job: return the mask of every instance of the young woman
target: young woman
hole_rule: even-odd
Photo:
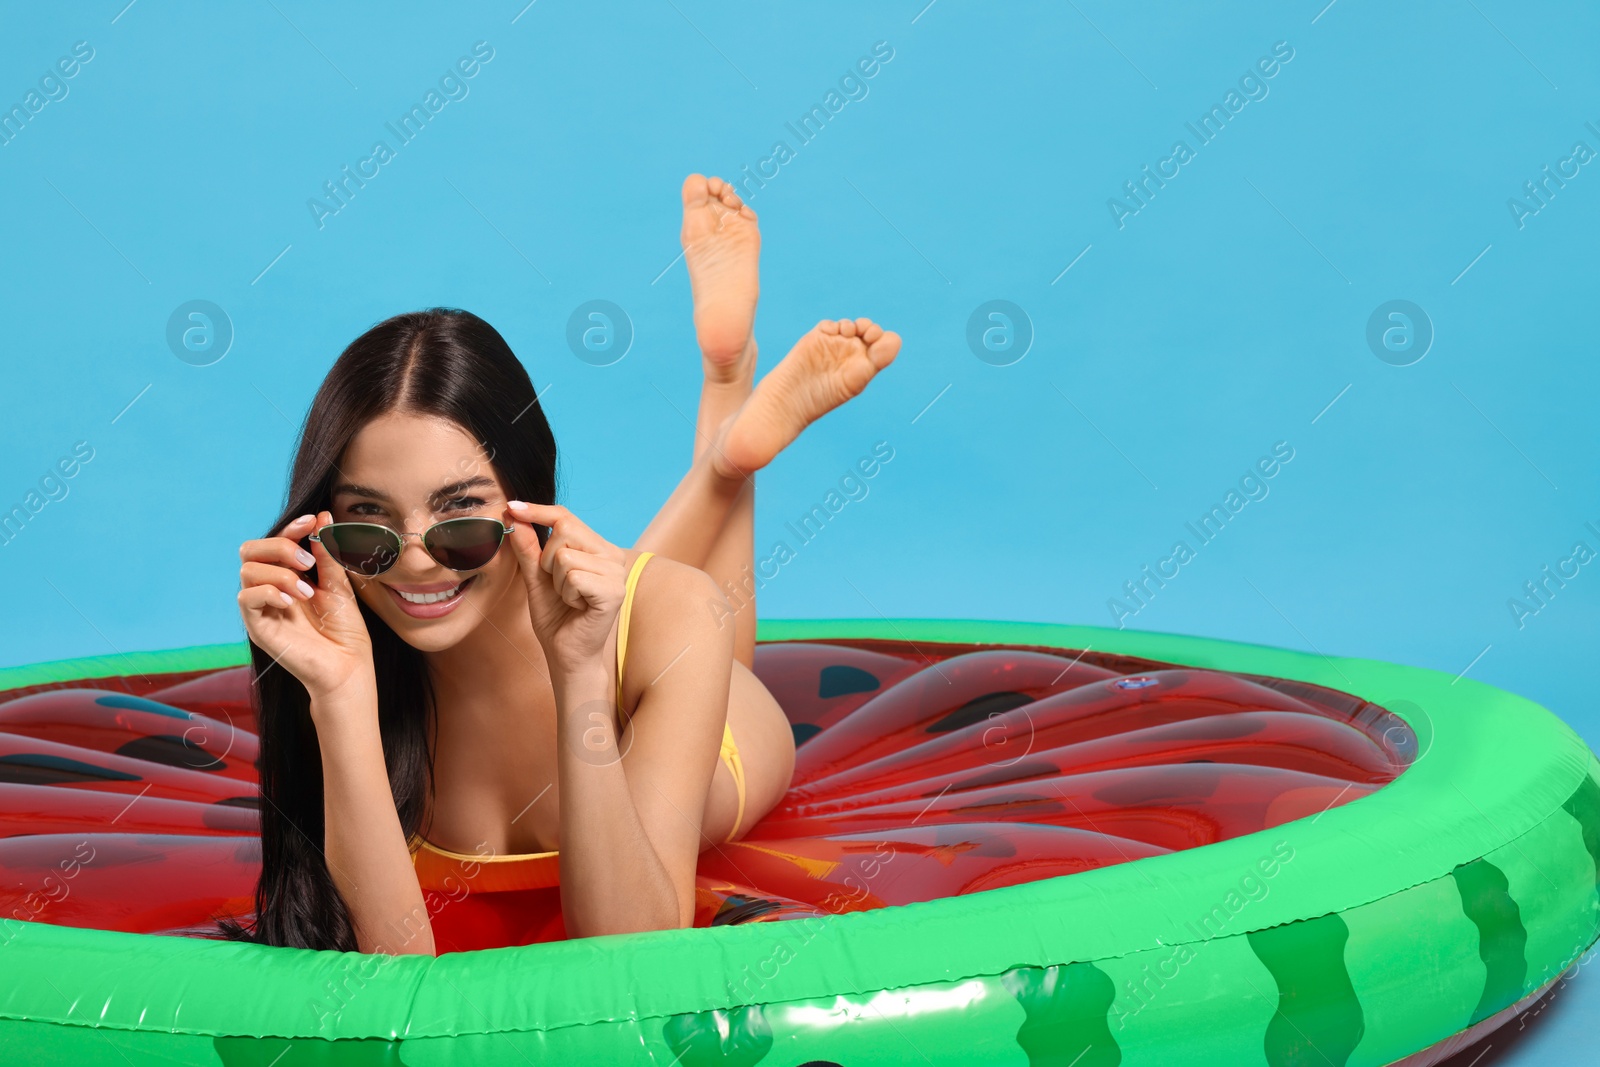
[[[394,316],[347,347],[319,389],[301,433],[285,509],[268,537],[243,544],[239,603],[252,646],[261,714],[262,867],[254,928],[229,925],[232,936],[297,947],[432,954],[436,949],[412,859],[416,849],[504,858],[556,852],[567,936],[689,926],[698,852],[744,833],[788,788],[794,747],[784,714],[753,672],[754,606],[732,611],[723,593],[753,565],[753,475],[813,421],[856,394],[896,356],[901,339],[865,319],[820,322],[753,388],[759,240],[755,214],[720,179],[693,175],[684,183],[682,235],[705,374],[691,467],[631,550],[610,544],[555,501],[555,443],[527,373],[494,328],[466,311],[437,309]]]

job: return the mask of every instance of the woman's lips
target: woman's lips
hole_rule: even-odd
[[[430,585],[397,587],[385,585],[387,593],[403,612],[409,616],[421,619],[433,619],[442,617],[454,611],[463,599],[471,583],[475,580],[474,576],[457,583],[434,583]],[[416,594],[438,593],[454,588],[459,591],[445,600],[424,604],[413,603],[401,596],[401,587],[406,592]]]

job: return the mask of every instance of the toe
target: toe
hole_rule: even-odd
[[[837,324],[841,335],[847,337],[853,337],[856,333],[856,325],[854,321],[849,319],[840,319]]]
[[[742,205],[742,201],[734,190],[731,185],[724,185],[721,196],[722,203],[732,209],[736,210]]]
[[[704,176],[698,173],[693,173],[686,178],[682,187],[682,198],[685,205],[690,205],[705,201],[708,193],[708,181]]]
[[[839,334],[839,325],[835,320],[819,320],[815,328],[818,331],[827,334]]]
[[[897,333],[890,331],[884,331],[877,341],[871,344],[868,349],[869,358],[880,371],[890,364],[896,356],[901,346],[901,338]]]
[[[875,323],[867,319],[859,319],[857,323],[859,334],[864,342],[869,345],[873,344],[883,336],[885,331]]]

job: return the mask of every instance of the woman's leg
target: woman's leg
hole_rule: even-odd
[[[709,606],[723,621],[737,625],[735,658],[748,667],[753,664],[755,618],[752,526],[753,476],[813,421],[863,390],[872,377],[895,358],[901,339],[867,319],[825,320],[808,332],[754,390],[734,415],[724,418],[715,437],[698,453],[688,472],[635,544],[708,571],[725,592],[727,603]]]
[[[733,835],[737,839],[780,802],[789,787],[795,763],[795,743],[789,720],[776,700],[751,670],[736,662],[731,671],[727,721],[736,741],[745,777],[745,799],[741,816],[737,789],[730,770],[720,761],[702,817],[703,848],[719,845]]]
[[[735,658],[747,667],[753,666],[755,637],[753,522],[755,475],[812,422],[861,391],[897,354],[901,338],[866,319],[822,320],[752,389],[757,350],[751,334],[756,300],[759,238],[754,215],[721,180],[693,176],[685,182],[683,240],[695,301],[695,320],[705,371],[692,466],[635,545],[706,570],[726,593],[727,604],[707,606],[735,628]]]
[[[722,429],[751,394],[757,355],[752,329],[759,291],[758,268],[760,239],[756,216],[726,182],[693,174],[684,182],[682,239],[694,300],[694,318],[704,371],[690,471],[635,545],[706,570],[723,589],[729,589],[753,567],[754,476],[719,477],[707,457]],[[722,621],[735,626],[735,657],[748,666],[754,661],[755,616],[752,602],[718,614]]]
[[[757,352],[752,333],[758,290],[759,233],[754,215],[721,180],[693,175],[685,183],[682,239],[695,302],[695,323],[705,371],[690,469],[635,544],[705,570],[727,594],[722,602],[706,605],[725,624],[735,625],[735,664],[730,682],[728,723],[741,752],[746,790],[742,819],[734,779],[725,766],[716,773],[702,820],[707,847],[746,830],[780,800],[788,787],[794,764],[794,741],[786,715],[753,673],[756,622],[753,537],[754,475],[811,422],[864,389],[872,376],[895,358],[901,339],[865,319],[820,323],[753,389]]]
[[[753,555],[752,528],[753,477],[738,475],[730,477],[716,471],[709,448],[701,453],[634,545],[635,549],[652,551],[706,571],[725,591],[741,569],[748,570]],[[754,638],[754,611],[739,610],[742,605],[731,596],[705,607],[724,625],[735,625],[735,659],[749,667],[753,662]],[[736,533],[744,531],[742,547]]]

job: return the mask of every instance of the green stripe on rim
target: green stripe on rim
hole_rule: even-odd
[[[1333,1067],[1344,1067],[1365,1033],[1363,1012],[1345,966],[1344,949],[1350,931],[1340,915],[1332,914],[1253,932],[1246,935],[1257,956],[1272,974],[1280,994],[1276,1014],[1267,1029],[1264,1050],[1269,1067],[1300,1067],[1324,1060]]]
[[[1579,825],[1562,811],[1511,844],[1485,856],[1507,879],[1507,892],[1514,903],[1527,940],[1522,951],[1528,965],[1522,983],[1525,990],[1535,989],[1560,975],[1562,961],[1592,942],[1600,913],[1593,885],[1594,873],[1592,856],[1585,849]]]
[[[1578,824],[1585,848],[1594,862],[1596,885],[1600,890],[1600,785],[1592,776],[1585,779],[1563,806]]]
[[[68,999],[43,982],[17,981],[0,990],[0,1018],[155,1032],[336,1038],[398,1038],[424,1047],[459,1035],[463,1047],[490,1048],[469,1035],[528,1031],[518,1048],[576,1047],[583,1027],[595,1041],[639,1050],[642,1037],[660,1052],[669,1019],[711,1012],[748,1019],[725,976],[781,955],[785,961],[761,987],[764,1026],[800,1016],[782,1005],[870,998],[880,990],[970,984],[1002,994],[931,1027],[968,1026],[970,1049],[1010,1047],[1010,1063],[1034,1033],[1099,1033],[1074,1007],[1001,984],[1019,969],[1091,963],[1116,983],[1126,980],[1118,961],[1166,959],[1181,945],[1204,949],[1180,980],[1225,962],[1239,989],[1259,986],[1255,1003],[1229,986],[1210,1005],[1241,1029],[1228,1043],[1239,1055],[1184,1056],[1192,1063],[1290,1062],[1272,1051],[1274,1019],[1303,1025],[1297,1007],[1317,992],[1271,948],[1285,934],[1261,934],[1278,970],[1262,965],[1245,936],[1293,923],[1318,932],[1336,925],[1319,921],[1437,881],[1517,842],[1555,816],[1594,862],[1599,798],[1584,790],[1594,758],[1576,735],[1542,708],[1513,694],[1439,672],[1199,638],[1074,626],[951,620],[822,620],[761,623],[762,641],[841,638],[1028,644],[1141,656],[1166,662],[1297,679],[1356,694],[1400,713],[1417,731],[1422,757],[1403,776],[1370,796],[1273,830],[1178,853],[979,894],[818,920],[660,932],[428,958],[373,958],[14,923],[0,925],[0,950],[12,975],[47,974]],[[0,687],[125,673],[193,670],[243,663],[242,646],[210,647],[0,671]],[[1278,840],[1294,853],[1220,939],[1196,932],[1193,920],[1227,898]],[[1365,1038],[1357,1027],[1363,1005],[1340,990],[1323,998],[1332,1014],[1316,1024],[1333,1048],[1374,1039],[1370,1007]],[[1196,1013],[1177,997],[1108,1032],[1129,1051],[1154,1027]],[[1482,983],[1467,1011],[1503,999],[1514,986],[1505,938],[1494,942],[1494,994]],[[306,993],[332,983],[360,989],[335,1016],[308,1010]],[[1526,977],[1565,967],[1587,944],[1562,959],[1524,958]],[[1169,1050],[1202,1043],[1206,1035],[1166,1031]],[[1586,870],[1585,899],[1593,911],[1593,870]],[[1083,991],[1057,980],[1069,1002]],[[1449,1031],[1414,1035],[1435,1042]]]
[[[1462,910],[1479,930],[1479,951],[1486,973],[1483,992],[1470,1020],[1474,1024],[1520,999],[1523,992],[1528,969],[1526,955],[1527,935],[1517,903],[1511,896],[1504,871],[1486,860],[1478,860],[1458,867],[1452,873],[1462,897]]]
[[[1108,1013],[1116,997],[1116,987],[1108,974],[1089,963],[1074,963],[1055,966],[1017,968],[1002,976],[1002,983],[1024,1010],[1026,1018],[1017,1032],[1017,1043],[1028,1055],[1030,1067],[1047,1067],[1056,1063],[1061,1049],[1082,1049],[1077,1061],[1083,1067],[1118,1067],[1122,1056],[1108,1025]]]

